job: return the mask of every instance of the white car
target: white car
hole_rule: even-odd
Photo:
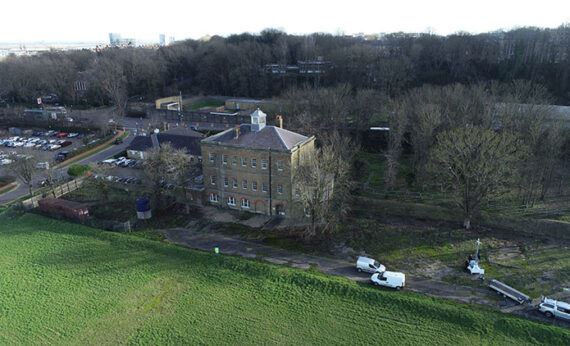
[[[49,169],[49,162],[38,162],[35,167],[37,168],[35,169],[41,169],[45,170]]]
[[[544,297],[543,297],[539,306],[539,310],[543,313],[548,317],[554,317],[570,321],[570,304],[564,302],[558,301]]]
[[[399,290],[405,287],[405,274],[397,272],[385,271],[381,273],[376,273],[371,276],[371,280],[374,285],[378,286],[382,286],[392,288]]]
[[[108,159],[101,161],[101,164],[106,164],[111,165],[115,164],[116,160],[117,159]]]
[[[359,272],[375,273],[379,272],[383,272],[386,270],[385,266],[381,264],[377,261],[371,258],[366,257],[362,256],[357,257],[356,268]]]

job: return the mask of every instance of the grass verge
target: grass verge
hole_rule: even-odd
[[[339,278],[232,257],[192,251],[152,240],[121,234],[110,233],[29,214],[6,217],[3,213],[0,217],[0,320],[0,344],[89,343],[94,344],[355,344],[569,344],[570,331],[557,327],[533,322],[483,309],[422,296],[411,293],[380,290]]]

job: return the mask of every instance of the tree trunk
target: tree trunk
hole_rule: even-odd
[[[463,224],[463,227],[467,230],[469,230],[471,226],[471,220],[469,216],[465,216]]]

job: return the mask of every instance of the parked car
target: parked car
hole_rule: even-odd
[[[62,151],[56,155],[55,160],[59,162],[63,161],[68,157],[69,153],[68,151]]]
[[[69,138],[74,138],[79,136],[79,133],[70,133],[66,136]]]
[[[570,304],[552,299],[547,298],[543,297],[539,306],[539,311],[543,313],[548,317],[554,317],[570,321]]]
[[[61,147],[66,147],[73,144],[72,143],[71,141],[62,141],[64,142],[60,143]]]
[[[405,287],[405,274],[397,272],[385,271],[381,273],[376,273],[371,276],[371,280],[373,284],[377,286],[381,286],[393,288],[399,290]]]
[[[38,169],[42,169],[45,170],[49,169],[50,165],[49,167],[49,162],[38,162],[35,167]]]
[[[114,165],[116,161],[116,159],[108,159],[104,160],[98,163],[101,164]]]
[[[377,261],[371,258],[366,257],[362,256],[358,256],[356,264],[356,269],[360,272],[374,273],[387,271],[386,270],[385,266],[381,264]]]
[[[68,135],[68,133],[64,132],[58,132],[56,135],[57,138],[66,138]]]

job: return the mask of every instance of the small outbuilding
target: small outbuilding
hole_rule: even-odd
[[[46,213],[51,214],[62,216],[73,219],[82,220],[86,219],[89,215],[89,211],[87,205],[77,202],[54,198],[45,198],[39,201],[38,200],[39,210],[40,210]]]

